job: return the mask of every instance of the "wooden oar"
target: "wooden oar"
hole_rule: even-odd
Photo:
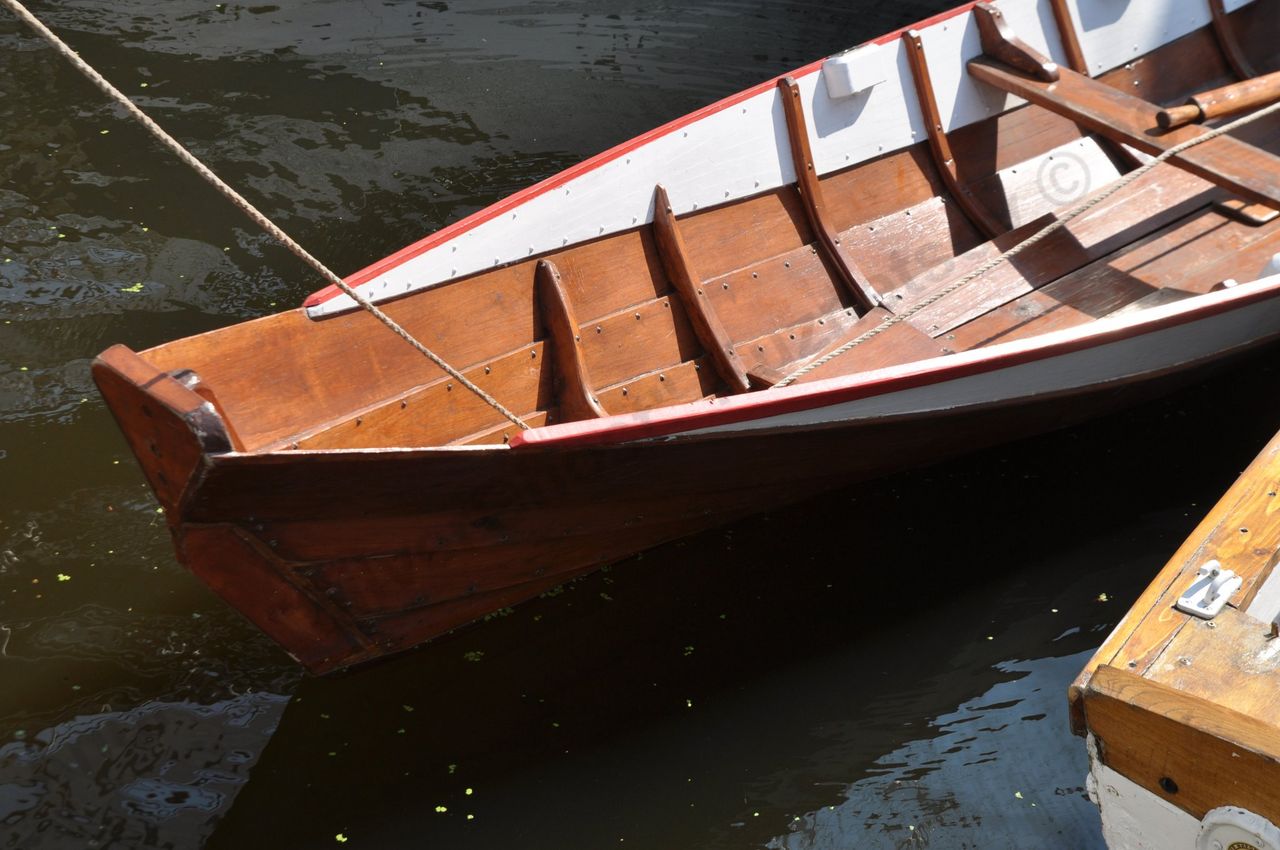
[[[1191,96],[1184,105],[1164,109],[1157,114],[1157,121],[1160,127],[1167,130],[1191,123],[1232,115],[1280,100],[1280,72],[1274,72]]]

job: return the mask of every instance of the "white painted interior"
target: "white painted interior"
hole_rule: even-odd
[[[1119,66],[1199,28],[1210,24],[1211,18],[1207,2],[1196,0],[1163,0],[1157,3],[1150,0],[1068,0],[1081,40],[1089,70],[1094,75]],[[1227,0],[1226,6],[1230,10],[1245,5],[1249,0]]]
[[[389,269],[358,288],[376,301],[651,222],[653,189],[659,182],[666,187],[677,215],[764,192],[795,181],[784,117],[776,89],[771,88],[650,141],[624,155],[585,172]],[[799,78],[816,168],[823,175],[923,141],[925,134],[903,41],[899,37],[879,46],[870,54],[856,50],[849,54],[851,73],[866,62],[871,77],[884,76],[883,82],[834,98],[822,72],[812,71]],[[1089,67],[1096,73],[1111,68],[1209,22],[1207,5],[1197,0],[1071,0]],[[920,29],[943,126],[948,131],[985,119],[1022,102],[969,78],[964,64],[981,52],[976,23],[969,12]],[[1061,63],[1065,58],[1048,0],[1004,0],[998,4],[1009,24],[1025,42]],[[307,309],[313,318],[354,308],[351,298],[340,295]],[[838,91],[860,85],[853,79],[834,83]],[[1249,0],[1233,0],[1232,8]]]

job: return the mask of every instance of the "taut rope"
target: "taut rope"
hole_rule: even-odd
[[[898,313],[884,319],[880,324],[828,353],[806,364],[784,377],[775,386],[784,387],[876,336],[894,325],[902,322],[957,291],[1041,241],[1074,219],[1090,210],[1156,167],[1178,154],[1280,110],[1280,101],[1265,108],[1169,148],[1151,160],[1073,208],[1032,235],[958,280]]]
[[[415,349],[521,429],[528,430],[530,426],[409,333],[409,332],[312,255],[204,164],[86,62],[17,0],[0,0],[8,8],[47,42],[102,92],[123,107],[161,143],[195,171],[265,231]]]

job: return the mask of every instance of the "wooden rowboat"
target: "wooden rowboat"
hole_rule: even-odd
[[[181,561],[313,671],[326,671],[400,650],[541,592],[611,559],[838,485],[1074,422],[1156,391],[1197,368],[1280,336],[1280,279],[1271,260],[1280,248],[1280,151],[1271,114],[1227,136],[1195,123],[1160,129],[1159,111],[1277,59],[1273,1],[1006,0],[965,6],[745,91],[630,141],[498,203],[350,276],[349,283],[533,428],[522,430],[332,289],[315,293],[302,308],[137,352],[116,345],[95,361],[94,375],[166,511]],[[1057,228],[1001,263],[1003,254],[1051,224]],[[1081,213],[1077,204],[1108,185],[1115,193]]]
[[[1280,850],[1280,647],[1280,571],[1276,568],[1280,546],[1280,523],[1276,518],[1280,480],[1280,438],[1277,434],[1216,505],[1123,618],[1070,688],[1072,726],[1089,741],[1091,794],[1101,809],[1104,834],[1112,850],[1230,848],[1237,850]]]

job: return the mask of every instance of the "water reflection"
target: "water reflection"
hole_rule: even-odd
[[[288,697],[282,695],[255,693],[207,705],[185,702],[150,701],[127,711],[109,711],[83,716],[34,732],[23,731],[19,740],[0,746],[0,845],[13,848],[200,847],[227,809],[274,730]]]
[[[1038,847],[1051,835],[1055,846],[1084,850],[1106,847],[1098,833],[1096,812],[1082,785],[1088,766],[1083,746],[1063,746],[1067,722],[1063,683],[1071,680],[1092,655],[1090,650],[1066,656],[1002,663],[995,668],[1010,679],[929,722],[930,737],[913,740],[877,760],[860,779],[844,790],[845,801],[797,817],[787,834],[768,842],[770,850],[819,850],[928,847],[967,848],[1020,848],[1033,836]]]

